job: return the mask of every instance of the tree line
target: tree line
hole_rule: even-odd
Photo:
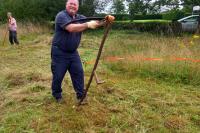
[[[187,12],[191,12],[194,5],[200,5],[200,0],[79,0],[80,5],[79,12],[80,12],[86,16],[93,16],[95,15],[106,11],[106,13],[119,14],[128,14],[133,17],[137,14],[157,14],[161,12],[161,8],[164,6],[169,7],[173,10],[180,10],[179,7],[183,5],[183,7],[182,11]],[[12,12],[14,16],[18,19],[25,20],[34,20],[38,21],[47,20],[54,20],[56,14],[61,10],[65,9],[65,4],[66,0],[0,0],[0,19],[5,21],[6,19],[6,14],[8,11]]]

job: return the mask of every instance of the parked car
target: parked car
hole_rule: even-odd
[[[195,32],[196,31],[198,27],[198,23],[199,15],[190,15],[192,16],[188,16],[178,20],[178,22],[180,22],[182,27],[182,31],[191,32]]]

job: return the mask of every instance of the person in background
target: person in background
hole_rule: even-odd
[[[15,18],[13,18],[11,12],[8,12],[7,15],[8,19],[8,23],[9,37],[10,44],[13,45],[14,43],[18,45],[19,43],[18,39],[17,38],[17,24]]]

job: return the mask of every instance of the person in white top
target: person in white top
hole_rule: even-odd
[[[8,20],[8,24],[9,36],[9,40],[12,46],[14,43],[18,45],[19,43],[18,39],[17,38],[17,24],[15,18],[13,18],[11,12],[8,12],[7,14]]]

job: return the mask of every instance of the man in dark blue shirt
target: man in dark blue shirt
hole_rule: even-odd
[[[53,76],[52,83],[52,93],[53,97],[58,101],[56,102],[60,102],[62,98],[62,89],[61,87],[63,79],[67,71],[69,71],[69,72],[75,92],[76,92],[77,98],[79,101],[82,97],[84,92],[84,74],[79,54],[78,53],[77,49],[79,45],[81,38],[82,31],[83,31],[89,28],[94,29],[102,25],[103,24],[98,21],[91,21],[84,23],[70,23],[72,20],[77,19],[85,18],[85,16],[77,14],[78,9],[79,5],[78,0],[67,0],[66,5],[66,10],[64,10],[58,13],[55,20],[55,34],[53,38],[52,44],[51,55],[52,62],[51,63],[51,68]]]

